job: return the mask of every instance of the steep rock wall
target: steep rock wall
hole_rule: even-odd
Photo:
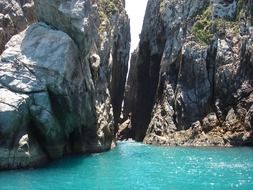
[[[159,1],[149,0],[145,17],[136,61],[130,74],[135,76],[137,89],[129,87],[131,96],[137,98],[127,102],[138,102],[134,105],[125,105],[131,109],[126,111],[132,114],[132,129],[131,134],[134,139],[153,144],[182,145],[186,146],[241,145],[252,144],[252,77],[252,53],[251,22],[252,16],[250,10],[252,6],[251,1],[201,1],[197,0],[191,1]]]
[[[0,169],[6,169],[38,166],[50,160],[59,158],[66,154],[99,152],[109,150],[114,140],[115,129],[113,111],[121,110],[121,103],[113,104],[122,101],[123,90],[127,68],[130,38],[129,20],[125,11],[123,1],[111,2],[110,6],[106,0],[94,1],[85,0],[81,1],[72,0],[66,1],[45,1],[35,0],[37,17],[40,22],[30,26],[23,32],[11,38],[0,58],[0,87],[1,91],[0,124]],[[118,93],[118,98],[114,95]]]

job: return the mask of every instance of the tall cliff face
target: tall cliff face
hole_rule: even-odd
[[[126,95],[126,113],[132,113],[132,137],[137,140],[143,140],[147,143],[174,145],[196,146],[215,145],[235,145],[252,144],[253,140],[252,135],[252,93],[253,89],[252,72],[252,43],[251,30],[252,14],[251,9],[253,5],[251,1],[225,1],[221,0],[209,1],[196,0],[192,1],[181,0],[177,1],[165,0],[161,1],[149,0],[147,8],[138,51],[135,57],[136,61],[131,66],[128,87],[129,91]]]
[[[130,39],[129,20],[125,11],[123,1],[109,1],[103,0],[93,1],[85,0],[53,1],[35,0],[35,5],[37,17],[40,22],[30,26],[24,31],[14,36],[6,45],[6,49],[0,57],[0,88],[1,92],[0,101],[0,169],[5,169],[37,166],[50,160],[58,158],[66,154],[98,152],[110,149],[114,136],[114,121],[113,110],[117,120],[117,110],[121,110],[121,104],[127,67]]]
[[[124,92],[128,64],[130,44],[130,29],[129,20],[124,8],[124,1],[110,1],[106,0],[94,1],[86,1],[82,2],[74,1],[68,1],[65,3],[53,3],[50,1],[40,1],[36,0],[36,4],[38,17],[39,21],[47,23],[69,34],[76,43],[80,50],[83,57],[85,57],[90,53],[89,61],[97,59],[95,62],[100,62],[98,66],[96,63],[90,63],[95,70],[99,69],[95,67],[101,67],[99,75],[95,73],[92,74],[98,88],[102,88],[103,92],[107,86],[102,87],[105,83],[109,84],[109,89],[111,97],[113,109],[115,125],[116,127],[119,120]],[[92,53],[98,54],[99,58],[93,57]]]

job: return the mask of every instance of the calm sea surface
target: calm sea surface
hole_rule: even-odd
[[[28,170],[0,172],[0,190],[80,190],[105,189],[112,190],[116,189],[123,190],[143,189],[180,190],[208,190],[212,189],[219,190],[231,190],[235,189],[242,190],[253,190],[253,148],[182,148],[174,147],[168,148],[151,146],[135,143],[125,142],[120,144],[117,148],[109,152],[87,156],[70,157],[57,161],[51,163],[45,167],[34,170]]]

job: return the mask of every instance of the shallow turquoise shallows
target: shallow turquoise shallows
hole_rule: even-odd
[[[253,190],[253,148],[182,148],[174,147],[170,148],[149,146],[137,143],[131,143],[120,143],[117,148],[109,152],[87,156],[70,157],[59,161],[54,162],[43,168],[34,170],[11,171],[7,172],[0,172],[0,190],[80,190],[105,189],[112,190],[117,189],[121,190],[146,189],[179,190],[207,190],[211,189],[222,190],[229,190],[233,189],[246,190]]]

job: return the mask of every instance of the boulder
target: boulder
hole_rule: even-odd
[[[17,109],[10,111],[0,106],[0,136],[9,138],[1,138],[0,149],[4,152],[0,158],[0,169],[6,169],[38,166],[50,160],[59,158],[66,154],[87,153],[106,151],[110,149],[115,136],[114,114],[115,118],[119,118],[121,107],[127,70],[128,57],[130,39],[129,20],[125,11],[123,1],[113,2],[115,8],[109,10],[105,1],[74,0],[64,1],[45,1],[35,0],[35,4],[37,17],[40,22],[30,26],[24,31],[12,37],[6,45],[6,49],[0,57],[0,88],[6,93],[10,93],[17,104],[13,106]],[[12,107],[12,100],[0,95],[3,105]],[[7,123],[8,116],[16,118],[12,123]]]
[[[4,137],[2,144],[11,151],[18,151],[20,146],[25,141],[23,136],[28,135],[26,139],[37,139],[41,151],[41,155],[34,155],[40,160],[59,158],[66,153],[91,152],[100,150],[109,149],[111,140],[110,138],[103,139],[106,132],[102,131],[99,138],[97,132],[97,113],[95,107],[95,96],[90,83],[91,78],[91,74],[83,70],[78,49],[72,39],[66,34],[42,23],[38,23],[31,26],[23,32],[13,37],[6,46],[7,48],[0,57],[1,62],[0,67],[0,82],[2,91],[11,96],[4,96],[1,92],[1,101],[5,106],[1,108],[1,133]],[[32,159],[25,164],[17,157],[15,157],[17,164],[13,165],[10,162],[9,168],[21,166],[33,166],[35,161]],[[26,148],[27,153],[36,148],[31,142]],[[17,118],[10,123],[6,123],[9,117]],[[17,134],[22,134],[22,136],[16,135]],[[100,142],[101,138],[104,141]]]

